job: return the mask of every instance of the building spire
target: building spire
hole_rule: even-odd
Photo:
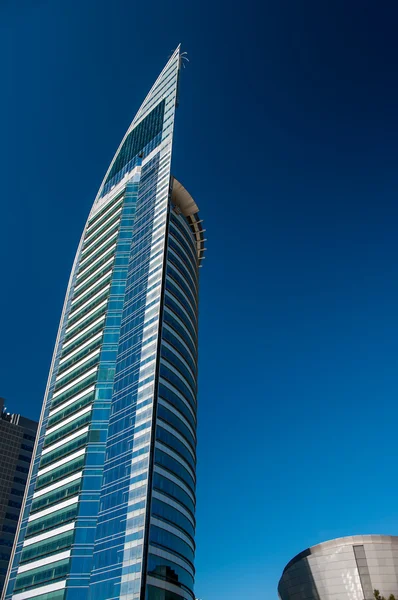
[[[180,44],[179,44],[157,78],[136,114],[120,144],[108,169],[96,197],[96,201],[109,192],[112,187],[118,183],[117,176],[123,177],[134,168],[135,149],[140,146],[142,151],[142,139],[148,145],[157,134],[162,130],[164,118],[166,99],[168,103],[172,102],[174,96],[174,107],[177,102],[178,77],[181,64]],[[134,136],[133,131],[141,127]],[[139,126],[148,117],[147,122]],[[161,105],[164,100],[163,109]]]

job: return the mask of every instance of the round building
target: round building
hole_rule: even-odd
[[[298,554],[286,565],[278,586],[278,592],[281,600],[374,600],[373,592],[376,588],[381,594],[387,598],[393,593],[398,598],[398,536],[372,535],[360,535],[334,539],[311,547]]]

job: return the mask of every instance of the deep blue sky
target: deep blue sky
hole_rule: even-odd
[[[191,60],[181,80],[181,104],[177,114],[174,172],[195,197],[207,226],[208,249],[201,281],[199,457],[198,476],[197,595],[204,600],[276,600],[276,584],[286,562],[305,547],[333,537],[358,533],[398,533],[397,423],[398,415],[398,169],[397,3],[392,1],[273,1],[257,2],[125,0],[3,0],[0,4],[0,48],[2,67],[0,173],[2,202],[0,327],[2,336],[0,394],[6,397],[9,410],[38,418],[67,281],[81,231],[102,177],[131,119],[173,49],[181,41]]]

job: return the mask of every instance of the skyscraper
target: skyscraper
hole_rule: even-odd
[[[181,56],[178,46],[154,84],[123,139],[101,185],[85,227],[71,273],[44,401],[29,489],[6,595],[7,599],[70,600],[175,600],[193,598],[194,566],[198,286],[198,272],[204,249],[203,231],[196,204],[182,185],[171,174],[171,158]]]
[[[27,480],[38,423],[17,414],[11,414],[4,409],[4,400],[0,397],[0,597],[2,592],[13,545]]]

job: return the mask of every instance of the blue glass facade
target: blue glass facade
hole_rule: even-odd
[[[43,600],[165,600],[194,597],[197,353],[198,273],[203,251],[203,234],[195,202],[170,173],[174,119],[180,63],[179,47],[162,71],[127,132],[104,179],[86,225],[71,274],[44,402],[26,501],[19,526],[18,541],[9,573],[6,600],[36,598]]]

